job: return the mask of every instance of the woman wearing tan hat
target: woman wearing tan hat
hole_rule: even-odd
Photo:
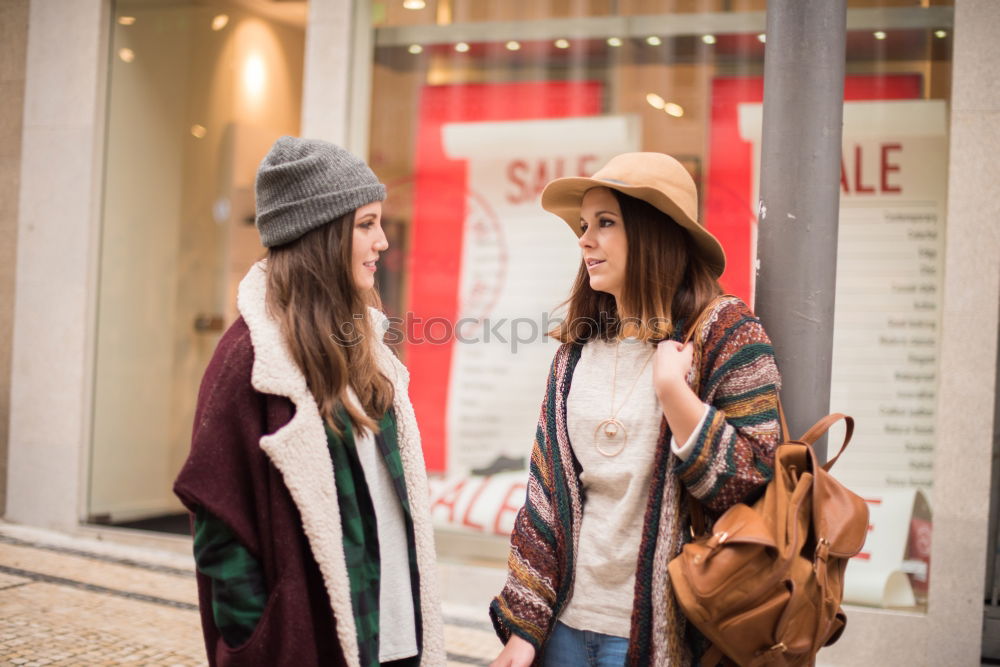
[[[268,257],[252,267],[240,284],[237,300],[240,316],[220,340],[201,384],[190,454],[173,488],[194,517],[194,546],[203,631],[209,664],[214,667],[439,666],[445,662],[428,491],[419,435],[408,395],[408,372],[382,340],[386,324],[374,286],[378,258],[389,247],[380,222],[386,190],[363,160],[328,142],[282,136],[260,163],[256,181],[256,224]]]
[[[532,454],[527,499],[515,522],[506,585],[490,606],[491,619],[505,647],[494,666],[561,665],[688,665],[700,654],[700,642],[674,600],[666,565],[680,551],[689,523],[685,490],[713,516],[758,494],[771,476],[774,450],[781,438],[776,398],[780,380],[769,338],[747,305],[735,297],[722,297],[718,281],[726,262],[720,243],[698,222],[696,185],[679,161],[659,153],[630,153],[617,156],[590,178],[561,178],[547,184],[541,205],[566,221],[578,236],[582,259],[564,322],[550,334],[563,343],[554,357]],[[695,343],[681,344],[690,330]]]

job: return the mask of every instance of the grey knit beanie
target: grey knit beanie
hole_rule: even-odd
[[[305,234],[365,205],[386,199],[386,190],[365,162],[343,148],[325,141],[284,136],[277,140],[260,164],[256,177],[256,225],[264,247],[273,247],[292,242]]]

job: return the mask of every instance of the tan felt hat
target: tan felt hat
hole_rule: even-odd
[[[725,253],[719,241],[699,223],[696,186],[690,174],[678,160],[665,154],[652,152],[634,152],[617,155],[591,177],[568,177],[556,179],[547,184],[542,193],[541,202],[543,208],[561,217],[577,235],[582,235],[579,225],[581,202],[587,190],[597,187],[607,187],[647,202],[670,217],[691,234],[699,251],[717,277],[721,275],[725,267]]]

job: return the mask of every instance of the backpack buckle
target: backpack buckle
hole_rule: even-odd
[[[783,642],[780,642],[765,650],[761,649],[756,651],[754,655],[758,658],[764,660],[764,665],[772,662],[774,654],[782,654],[788,651],[787,645]],[[754,664],[757,664],[756,660]]]
[[[814,555],[813,570],[822,585],[826,586],[826,566],[828,558],[830,542],[825,538],[820,538],[817,542]]]
[[[821,561],[826,562],[828,558],[830,542],[825,538],[820,538],[817,542],[814,553],[814,561]]]
[[[704,544],[704,547],[708,549],[708,553],[705,559],[709,558],[716,553],[719,548],[724,544],[729,537],[728,532],[724,531],[714,533],[711,537],[710,536]]]
[[[715,533],[706,541],[704,546],[709,550],[703,557],[701,554],[696,555],[694,559],[695,564],[700,564],[704,561],[706,561],[716,554],[721,546],[724,544],[729,537],[729,533],[725,531],[722,531]]]
[[[725,543],[729,536],[728,532],[724,531],[720,531],[712,535],[712,536],[705,545],[713,550]]]

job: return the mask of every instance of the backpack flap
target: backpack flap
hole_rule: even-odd
[[[748,564],[763,563],[758,555],[762,548],[769,548],[776,552],[778,548],[773,537],[773,530],[766,522],[762,516],[746,505],[738,504],[732,507],[717,520],[713,527],[713,534],[705,536],[685,546],[682,553],[683,566],[688,572],[687,581],[698,598],[704,599],[719,595],[722,588],[734,585],[739,579],[752,581],[757,569],[747,570]]]
[[[841,558],[849,558],[860,552],[867,536],[868,522],[868,507],[862,498],[849,490],[834,478],[828,471],[843,452],[850,440],[853,430],[853,418],[839,413],[834,413],[817,422],[800,440],[808,445],[811,471],[815,476],[813,494],[813,529],[818,542],[825,540],[829,555]],[[818,464],[812,444],[834,424],[842,419],[848,424],[845,439],[837,455],[824,467]]]
[[[817,538],[824,538],[829,542],[829,554],[841,558],[849,558],[860,552],[867,536],[869,514],[867,505],[862,498],[845,487],[822,468],[817,468],[816,473],[813,508],[814,513],[813,524]]]

